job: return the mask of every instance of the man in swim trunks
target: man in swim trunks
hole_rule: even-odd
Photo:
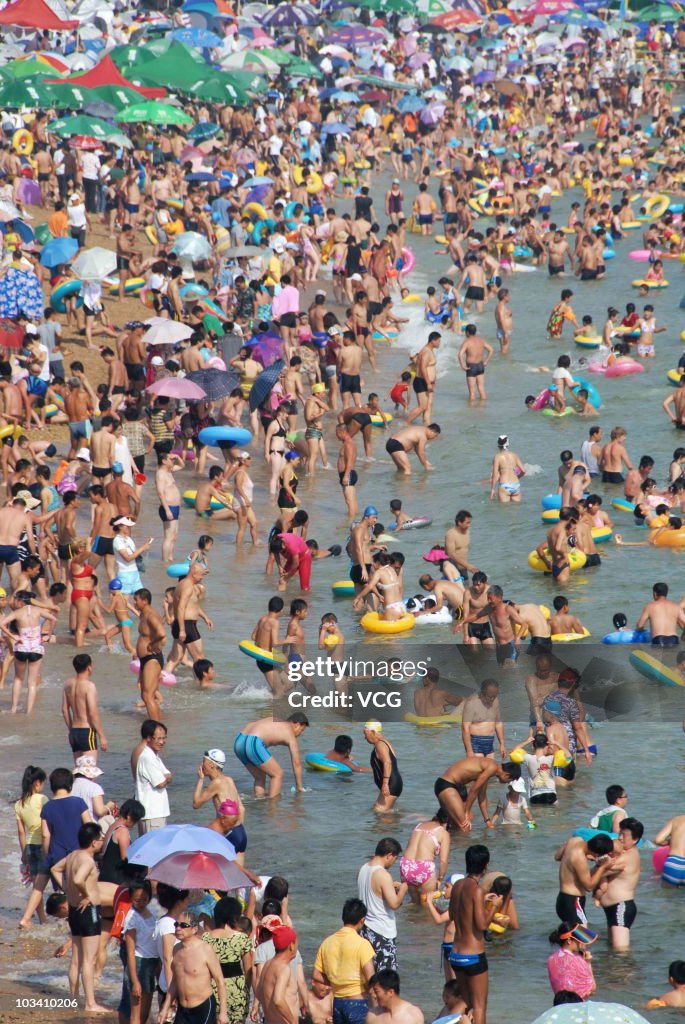
[[[486,1019],[488,992],[488,963],[485,951],[485,934],[494,916],[502,906],[502,897],[489,898],[486,903],[485,891],[479,884],[489,865],[490,859],[489,849],[481,844],[467,847],[465,854],[466,876],[455,883],[450,896],[449,917],[455,926],[454,940],[449,958],[449,962],[455,973],[455,977],[463,1003],[463,1010],[470,1009],[473,1024],[485,1024]]]
[[[642,838],[644,831],[643,825],[636,818],[626,817],[619,824],[619,837],[615,842],[615,855],[596,893],[598,899],[606,915],[610,942],[613,950],[617,952],[626,952],[630,947],[630,929],[636,918],[637,910],[634,898],[641,871],[640,856],[637,844]]]
[[[560,512],[559,521],[548,530],[546,540],[539,545],[536,549],[537,554],[551,573],[554,580],[557,584],[562,585],[568,582],[570,575],[569,546],[569,535],[572,531],[575,524],[576,512],[568,508],[561,508]]]
[[[584,912],[587,892],[594,892],[605,874],[611,867],[614,854],[613,840],[606,834],[600,833],[587,840],[574,836],[570,837],[554,854],[555,859],[559,864],[559,891],[556,903],[556,912],[559,919],[573,925],[578,924],[587,925],[587,919]],[[591,873],[588,865],[588,859],[597,865]]]
[[[468,573],[477,573],[477,567],[469,563],[470,529],[473,517],[469,511],[463,509],[458,511],[455,517],[454,526],[447,530],[444,539],[444,547],[450,560],[457,568],[461,574],[464,581],[468,580]]]
[[[452,822],[463,832],[469,832],[472,828],[470,809],[477,796],[485,823],[489,827],[493,827],[487,811],[487,784],[495,774],[501,782],[506,783],[520,777],[520,767],[510,762],[500,765],[490,758],[470,756],[453,763],[434,783],[434,792],[440,805],[448,814]],[[471,789],[466,788],[471,784]]]
[[[235,738],[233,749],[236,756],[254,778],[254,792],[256,796],[275,798],[280,794],[283,782],[283,770],[270,751],[271,746],[287,746],[290,752],[292,766],[297,792],[304,792],[301,762],[298,739],[309,725],[306,715],[301,712],[294,712],[284,721],[267,718],[248,723]],[[267,781],[270,785],[267,792]]]
[[[358,474],[354,468],[357,457],[357,447],[351,436],[347,426],[340,422],[336,428],[336,436],[341,445],[338,455],[337,464],[339,480],[347,510],[348,516],[350,520],[354,519],[358,513],[358,505],[356,491],[356,485],[358,481]]]
[[[599,467],[602,472],[602,483],[622,484],[624,480],[622,469],[624,465],[629,471],[634,469],[625,447],[625,440],[628,432],[622,426],[617,426],[611,429],[609,442],[602,447],[599,458]]]
[[[536,658],[534,672],[527,677],[525,684],[529,702],[530,713],[529,722],[532,730],[539,733],[544,732],[542,712],[542,707],[544,699],[557,688],[559,673],[552,670],[552,660],[548,653],[541,653]]]
[[[343,410],[351,405],[361,406],[361,367],[363,348],[355,339],[351,331],[344,331],[342,338],[342,345],[338,352],[337,365]]]
[[[414,709],[417,716],[422,717],[436,717],[452,713],[452,710],[462,704],[464,698],[439,687],[440,673],[437,668],[429,667],[422,681],[423,687],[414,691]]]
[[[519,638],[525,624],[516,611],[513,603],[504,600],[502,589],[498,586],[494,585],[487,589],[487,603],[481,611],[470,612],[468,617],[463,618],[464,623],[468,624],[472,616],[479,618],[483,615],[487,616],[495,642],[497,663],[503,667],[510,667],[518,657],[520,642]],[[516,625],[519,629],[515,630]]]
[[[415,360],[416,372],[412,384],[413,390],[416,396],[417,406],[406,418],[407,424],[411,424],[417,417],[422,416],[424,424],[428,424],[431,418],[435,391],[437,358],[435,354],[441,343],[441,333],[434,331],[429,334],[426,344],[418,353]]]
[[[169,453],[160,453],[158,457],[158,468],[155,479],[156,490],[160,502],[158,513],[163,525],[162,560],[166,563],[173,563],[174,548],[178,533],[181,498],[180,491],[174,477],[174,473],[186,467],[184,461],[180,456]]]
[[[411,451],[415,451],[417,457],[422,466],[428,471],[434,468],[427,458],[425,450],[427,443],[438,437],[441,432],[440,426],[434,422],[426,426],[419,427],[411,426],[404,427],[393,437],[386,442],[386,450],[391,456],[399,472],[404,475],[411,475],[411,468],[408,455]]]
[[[252,642],[264,651],[275,654],[277,648],[281,646],[279,639],[279,618],[284,608],[284,600],[276,595],[269,600],[266,615],[260,617],[251,635]],[[286,692],[288,688],[279,671],[271,662],[256,659],[256,666],[264,676],[265,680],[275,696],[279,696]]]
[[[90,537],[92,554],[90,560],[94,568],[99,564],[101,558],[104,558],[106,571],[110,579],[114,578],[116,571],[113,545],[114,531],[110,523],[112,519],[117,517],[117,508],[107,499],[103,485],[95,484],[88,490],[92,507],[92,520]]]
[[[462,710],[462,737],[467,757],[494,757],[495,737],[498,741],[500,754],[503,761],[506,757],[504,731],[499,702],[499,685],[495,679],[484,679],[481,683],[479,691],[465,700]]]
[[[97,758],[98,738],[102,751],[107,751],[108,742],[103,729],[98,704],[97,688],[92,676],[93,667],[90,655],[82,653],[74,657],[72,663],[75,674],[64,683],[62,703],[62,715],[67,726],[69,743],[74,755],[74,762],[82,753],[90,753],[95,762]]]
[[[159,690],[161,672],[164,666],[163,647],[166,640],[166,633],[161,615],[151,606],[152,595],[147,588],[141,588],[134,593],[134,606],[139,614],[138,626],[139,636],[136,646],[136,654],[140,662],[138,681],[141,692],[141,697],[145,705],[149,718],[159,720],[161,716],[161,700]]]
[[[652,588],[653,600],[645,605],[637,621],[636,629],[641,630],[647,628],[651,631],[652,645],[660,647],[675,646],[679,644],[678,630],[685,628],[685,611],[678,603],[668,599],[669,588],[665,582],[656,582]]]
[[[174,643],[165,668],[167,672],[173,673],[187,651],[194,662],[204,657],[204,647],[198,627],[198,620],[203,620],[209,629],[213,629],[213,623],[203,610],[201,603],[205,595],[206,588],[203,582],[208,574],[208,570],[202,563],[195,561],[190,567],[187,576],[177,582],[173,597],[173,611],[174,619],[171,630]]]
[[[182,911],[177,917],[175,926],[176,944],[174,948],[171,967],[172,975],[167,992],[159,1012],[159,1020],[164,1021],[168,1019],[173,1003],[177,1002],[175,1024],[228,1024],[226,993],[221,964],[213,947],[200,938],[200,919],[187,911]],[[215,990],[218,995],[219,1007],[217,1012]]]
[[[657,846],[670,846],[669,854],[664,863],[662,870],[662,880],[673,886],[685,886],[685,814],[675,816],[667,822],[665,826],[656,834],[654,841]]]
[[[372,569],[371,558],[371,546],[373,535],[373,530],[378,518],[378,510],[370,504],[364,510],[363,516],[358,524],[352,528],[350,540],[347,546],[347,552],[351,560],[350,579],[355,583],[355,595],[359,594],[367,582]]]
[[[493,347],[483,338],[478,335],[476,326],[472,324],[467,324],[464,330],[465,337],[458,351],[457,357],[461,369],[465,371],[469,402],[477,399],[483,400],[487,398],[484,383],[484,376],[485,370],[494,353]]]

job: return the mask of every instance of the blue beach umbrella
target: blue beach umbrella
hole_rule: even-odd
[[[222,130],[220,126],[211,122],[200,122],[194,126],[187,134],[188,138],[196,142],[200,142],[207,141],[215,137]]]
[[[198,49],[213,49],[221,45],[222,41],[220,37],[214,33],[203,28],[197,27],[189,27],[191,28],[180,29],[171,33],[171,37],[178,42],[190,47]]]
[[[425,102],[420,98],[413,94],[409,94],[402,97],[397,104],[398,110],[402,113],[414,113],[420,110],[425,106]]]
[[[40,263],[44,266],[51,268],[67,262],[78,252],[78,240],[70,238],[55,238],[50,241],[43,247],[40,257]]]
[[[220,854],[232,861],[235,857],[235,850],[231,843],[220,834],[206,827],[186,824],[172,824],[145,834],[133,842],[128,849],[128,863],[152,866],[170,854],[201,851],[208,854]]]

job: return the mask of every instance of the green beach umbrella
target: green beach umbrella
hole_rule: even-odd
[[[117,116],[116,120],[126,123],[145,123],[159,125],[183,125],[192,124],[192,118],[182,110],[177,107],[151,100],[133,104],[123,109]]]
[[[10,108],[19,108],[24,107],[35,108],[55,105],[55,98],[51,86],[47,85],[42,79],[18,79],[16,80],[4,80],[0,85],[0,106]]]
[[[323,75],[319,68],[309,61],[303,60],[294,60],[287,65],[287,69],[289,74],[294,77],[298,77],[322,79]]]
[[[638,11],[634,12],[637,20],[645,21],[677,22],[680,18],[680,12],[671,7],[664,4],[655,3],[645,7]]]
[[[248,93],[248,89],[257,90],[264,87],[263,79],[257,74],[246,72],[235,72],[230,74],[220,74],[216,73],[206,80],[198,82],[189,92],[190,97],[208,102],[227,103],[244,106],[252,101]]]
[[[136,90],[125,86],[109,85],[103,85],[88,90],[90,100],[97,99],[109,104],[118,110],[122,110],[126,107],[141,101],[141,94]]]
[[[108,139],[118,130],[107,122],[99,118],[85,115],[74,115],[53,121],[48,126],[48,131],[62,138],[67,138],[78,135],[90,136],[99,139]]]

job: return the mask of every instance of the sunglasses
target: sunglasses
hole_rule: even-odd
[[[175,922],[175,929],[187,929],[192,928],[197,926],[187,922]]]

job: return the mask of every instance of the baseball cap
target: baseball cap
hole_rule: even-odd
[[[382,732],[382,724],[377,720],[368,720],[364,725],[364,729],[378,733]]]
[[[219,748],[212,748],[204,752],[204,757],[212,761],[217,765],[222,767],[225,765],[226,757],[224,751]]]
[[[288,948],[292,943],[297,941],[297,934],[295,930],[288,926],[282,926],[275,929],[272,933],[272,938],[276,951],[280,952]]]
[[[77,451],[76,456],[77,459],[89,462],[91,461],[90,450],[84,446]]]
[[[350,276],[350,280],[353,281],[362,281],[362,277],[359,273],[355,273]]]
[[[93,779],[103,774],[103,770],[98,767],[94,758],[90,755],[82,755],[76,759],[74,768],[76,772],[90,779]]]
[[[228,799],[223,801],[218,808],[218,814],[224,816],[236,816],[239,812],[239,806],[237,802],[233,800]]]
[[[509,783],[509,787],[515,792],[520,793],[525,793],[526,787],[524,780],[519,778],[520,779],[516,779]]]
[[[396,178],[392,179],[392,184],[400,184],[400,179]]]
[[[124,525],[132,527],[135,525],[135,521],[125,516],[123,516],[116,519],[113,524],[115,526],[120,526]]]

